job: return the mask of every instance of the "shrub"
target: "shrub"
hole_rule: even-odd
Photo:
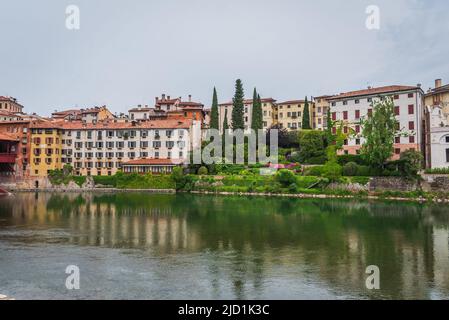
[[[323,171],[322,176],[329,179],[332,182],[338,181],[338,180],[342,175],[342,168],[338,163],[333,161],[328,161],[323,167]]]
[[[356,162],[347,162],[343,167],[342,172],[344,176],[354,176],[358,175],[358,171],[359,167]]]
[[[306,160],[308,161],[305,161],[309,164],[314,165],[320,165],[325,164],[326,160],[327,162],[327,157],[325,155],[321,155],[323,156],[312,157]]]
[[[323,172],[323,166],[314,166],[306,169],[305,174],[307,176],[322,176]]]
[[[425,172],[427,174],[449,174],[449,168],[434,168],[430,169],[426,169]]]
[[[361,155],[353,155],[347,154],[349,155],[341,155],[337,157],[337,160],[339,164],[343,166],[346,164],[351,162],[355,163],[359,165],[366,165],[366,163],[363,159]]]
[[[302,130],[299,134],[299,147],[300,145],[299,158],[300,162],[310,163],[310,159],[325,157],[325,141],[326,139],[324,131],[312,130]]]
[[[276,179],[281,185],[285,187],[290,185],[296,182],[296,178],[295,174],[291,171],[290,170],[282,169],[281,171],[280,169],[276,175]]]
[[[108,186],[116,187],[116,180],[115,176],[93,176],[94,183],[97,184]]]
[[[205,166],[201,166],[198,170],[198,175],[206,175],[208,174],[208,170]]]
[[[401,170],[407,178],[408,177],[416,177],[419,171],[422,167],[423,156],[420,152],[413,150],[408,150],[402,153],[401,152],[400,158],[403,162]]]

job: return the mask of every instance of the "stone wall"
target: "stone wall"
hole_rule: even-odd
[[[371,177],[369,184],[369,191],[404,191],[406,192],[411,191],[415,191],[420,189],[419,183],[418,181],[408,180],[404,178],[400,177]]]
[[[421,186],[424,191],[443,192],[449,192],[449,175],[427,174],[425,174],[421,176],[423,179],[421,183]]]

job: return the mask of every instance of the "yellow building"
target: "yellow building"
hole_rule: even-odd
[[[437,106],[441,108],[443,114],[447,116],[449,121],[449,85],[442,85],[442,80],[438,78],[435,82],[435,88],[431,89],[425,94],[424,98],[425,106],[428,107],[433,107]]]
[[[304,112],[305,100],[290,100],[292,101],[287,101],[277,104],[277,121],[281,127],[286,129],[290,131],[294,130],[298,130],[302,128],[303,116]],[[308,102],[309,109],[310,125],[313,126],[313,112],[315,105],[313,101]]]
[[[57,124],[50,122],[34,122],[30,124],[31,134],[31,143],[30,164],[31,168],[30,173],[31,176],[46,176],[50,170],[62,169],[61,152],[62,154],[62,130]]]
[[[314,120],[313,121],[313,129],[319,130],[323,130],[327,129],[327,114],[330,107],[330,104],[328,100],[331,96],[327,96],[314,97],[314,102],[312,114]]]

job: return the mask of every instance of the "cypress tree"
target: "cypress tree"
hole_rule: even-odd
[[[225,111],[223,125],[223,132],[225,133],[229,128],[227,117],[227,108]]]
[[[239,79],[236,80],[235,89],[235,94],[233,99],[232,122],[232,129],[237,130],[235,129],[240,129],[244,130],[244,93],[242,81]]]
[[[302,129],[305,130],[310,130],[311,128],[310,121],[310,117],[309,106],[307,96],[305,99],[305,103],[303,112],[302,125]]]
[[[333,119],[332,121],[331,115],[330,106],[327,111],[327,119],[326,130],[327,140],[329,144],[331,143],[333,139],[332,128],[334,124]]]
[[[213,94],[213,98],[211,110],[210,127],[212,129],[219,129],[219,118],[218,105],[218,101],[216,89],[214,86]]]
[[[254,88],[253,98],[252,117],[251,128],[257,133],[259,129],[262,129],[262,106],[261,102],[260,97],[257,93],[256,88]]]

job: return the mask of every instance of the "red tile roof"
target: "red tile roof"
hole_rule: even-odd
[[[70,130],[95,129],[99,130],[108,129],[173,129],[186,129],[190,128],[192,124],[192,120],[165,119],[161,120],[153,120],[141,122],[131,121],[126,122],[122,121],[100,121],[96,123],[84,123],[80,121],[66,122],[58,122],[62,129]]]
[[[289,100],[291,101],[285,101],[280,103],[276,103],[279,105],[292,104],[301,104],[305,103],[305,100]],[[311,101],[307,101],[310,103],[311,103]]]
[[[270,102],[272,103],[276,102],[276,100],[272,98],[262,98],[261,101],[262,103],[266,102]],[[245,99],[244,102],[244,104],[251,104],[253,103],[253,99]],[[226,105],[233,105],[233,104],[232,100],[231,102],[222,103],[218,104],[221,106]]]
[[[18,138],[6,133],[0,133],[0,141],[19,141],[19,139]]]
[[[127,162],[122,163],[124,164],[122,165],[177,165],[181,164],[186,160],[180,159],[175,159],[157,158],[159,159],[153,158],[147,158],[143,159],[131,160]]]
[[[420,89],[420,87],[416,86],[415,86],[390,85],[392,86],[387,86],[371,88],[355,91],[348,92],[339,94],[329,98],[328,100],[337,100],[347,98],[362,96],[380,94],[391,93],[403,91],[414,90]]]

